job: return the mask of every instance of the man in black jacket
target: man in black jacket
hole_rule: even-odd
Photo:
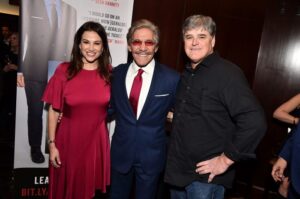
[[[180,198],[199,199],[214,198],[218,199],[224,197],[224,192],[226,187],[230,187],[234,177],[234,175],[231,165],[235,162],[243,159],[255,157],[254,151],[257,145],[263,136],[266,129],[266,125],[263,111],[253,94],[240,68],[226,60],[222,59],[213,49],[215,42],[216,25],[210,16],[195,15],[186,19],[183,25],[183,30],[184,48],[186,53],[190,60],[182,76],[181,81],[176,96],[175,112],[173,122],[173,130],[171,134],[170,145],[165,176],[165,181],[175,187],[171,191],[171,199]]]

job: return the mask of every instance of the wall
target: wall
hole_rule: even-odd
[[[11,5],[9,4],[9,0],[0,0],[0,13],[3,13],[13,15],[17,15],[18,17],[19,13],[19,6]]]
[[[224,57],[239,65],[243,69],[250,84],[253,82],[257,57],[263,24],[265,8],[265,0],[261,1],[243,0],[244,1],[234,0],[175,0],[171,1],[169,0],[143,1],[135,0],[133,16],[133,20],[144,18],[151,20],[158,25],[162,32],[161,38],[160,49],[158,57],[161,62],[169,65],[179,71],[183,70],[186,59],[182,48],[181,31],[181,26],[184,19],[188,16],[194,14],[200,14],[209,15],[213,17],[217,23],[216,50]]]
[[[277,154],[285,140],[287,136],[287,125],[279,122],[272,118],[273,111],[281,104],[300,92],[300,25],[300,0],[281,0],[275,1],[269,0],[268,4],[268,8],[266,12],[265,22],[258,56],[257,69],[254,84],[254,90],[259,99],[264,107],[268,124],[268,131],[258,150],[260,158],[263,160],[263,164],[260,170],[261,174],[270,174],[270,160],[277,157]]]

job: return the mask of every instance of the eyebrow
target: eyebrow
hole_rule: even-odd
[[[83,38],[80,40],[85,41],[90,41],[90,40]],[[101,42],[102,44],[102,40],[96,40],[94,41],[91,42]]]
[[[208,34],[202,33],[198,34],[195,36],[208,36]],[[194,34],[185,34],[184,36],[186,37],[187,36],[194,36]]]

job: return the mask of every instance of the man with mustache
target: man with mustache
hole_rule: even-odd
[[[147,20],[140,20],[133,23],[127,35],[128,49],[132,55],[133,59],[132,63],[122,64],[115,68],[113,72],[111,106],[115,113],[116,125],[114,134],[112,138],[111,153],[112,167],[110,199],[126,199],[130,197],[133,181],[135,181],[135,199],[151,199],[155,198],[156,191],[159,177],[164,169],[166,156],[166,144],[165,123],[167,114],[173,106],[177,84],[179,80],[179,76],[176,72],[154,60],[154,54],[158,51],[159,37],[159,30],[153,23]]]

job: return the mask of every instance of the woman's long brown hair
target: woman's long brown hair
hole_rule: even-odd
[[[79,46],[81,42],[82,36],[86,31],[92,31],[97,33],[100,37],[102,41],[103,49],[103,53],[99,56],[98,61],[98,65],[97,69],[99,73],[100,76],[108,83],[110,83],[111,75],[111,57],[108,45],[108,42],[107,35],[103,26],[100,23],[90,21],[85,23],[80,27],[76,33],[74,38],[74,42],[72,50],[70,65],[68,68],[68,72],[67,76],[68,80],[72,79],[83,67],[82,55]]]

